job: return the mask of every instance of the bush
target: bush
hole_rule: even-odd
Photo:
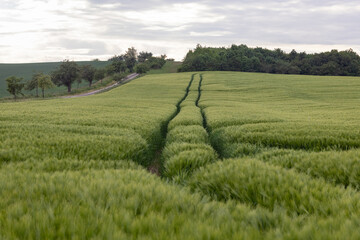
[[[137,73],[142,74],[143,74],[149,71],[150,69],[148,65],[149,64],[144,63],[139,64],[137,65],[135,70],[136,70]]]
[[[113,80],[119,82],[121,82],[127,75],[127,73],[117,73],[113,75]]]

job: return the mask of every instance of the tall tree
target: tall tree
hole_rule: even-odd
[[[137,50],[133,47],[130,48],[129,47],[124,56],[126,65],[130,72],[133,72],[137,61]]]
[[[79,76],[76,80],[77,85],[77,89],[79,89],[80,85],[82,82],[82,78],[80,77]]]
[[[16,101],[17,95],[21,94],[22,95],[23,95],[22,92],[21,92],[24,87],[24,85],[26,84],[22,83],[23,78],[18,78],[14,76],[13,76],[6,78],[7,86],[7,91],[14,96],[15,101]]]
[[[71,88],[72,84],[79,76],[79,68],[77,64],[75,62],[67,60],[64,60],[62,64],[51,74],[52,81],[58,86],[64,85],[68,88],[68,92],[71,92]]]
[[[143,74],[150,70],[149,66],[147,65],[149,64],[143,63],[139,64],[137,64],[135,69],[136,71],[136,73]]]
[[[124,55],[115,55],[108,60],[109,61],[113,61],[111,62],[118,61],[124,61]]]
[[[124,62],[126,61],[113,61],[112,64],[113,68],[116,73],[121,73],[126,71],[127,67],[126,63]]]
[[[84,79],[89,82],[89,87],[91,87],[93,81],[95,76],[96,70],[96,68],[90,65],[83,65],[85,66],[81,66],[80,71],[81,78]]]
[[[294,49],[289,54],[280,49],[271,50],[265,49],[259,47],[255,48],[250,48],[245,45],[233,45],[229,48],[218,48],[202,47],[198,44],[196,49],[188,52],[184,60],[182,65],[177,71],[244,71],[289,74],[333,75],[350,76],[360,76],[360,56],[352,50],[340,51],[334,50],[327,52],[312,54],[307,54],[304,52],[297,53]]]
[[[25,90],[30,91],[34,90],[35,88],[36,92],[36,97],[38,97],[39,96],[38,91],[39,86],[38,85],[38,77],[41,76],[42,73],[38,72],[39,73],[34,73],[31,80],[28,81],[25,85]]]
[[[138,58],[138,62],[142,63],[144,62],[153,56],[154,55],[150,52],[145,52],[143,51],[139,53]]]
[[[108,60],[112,62],[110,67],[108,69],[110,74],[119,73],[125,72],[127,68],[127,66],[125,60],[125,56],[123,55],[116,55],[111,58]]]
[[[94,78],[97,82],[98,81],[100,80],[102,84],[102,82],[103,78],[105,77],[106,69],[104,68],[99,68],[101,69],[97,69],[95,73]]]
[[[55,87],[55,85],[51,80],[51,76],[44,74],[41,73],[38,78],[38,85],[39,87],[42,91],[42,96],[44,99],[44,95],[45,89],[49,89]]]

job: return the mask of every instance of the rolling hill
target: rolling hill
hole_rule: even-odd
[[[15,76],[24,78],[25,81],[30,80],[35,72],[42,72],[46,74],[50,73],[58,67],[62,62],[47,62],[45,63],[35,63],[13,64],[0,64],[0,98],[10,96],[6,89],[6,78],[10,76]],[[76,62],[80,65],[84,65],[89,64],[97,68],[104,67],[110,63],[106,61],[83,61],[81,62]],[[51,89],[50,92],[66,92],[66,88],[62,86],[63,87],[56,87],[55,89]],[[82,86],[88,85],[86,83],[82,83]]]

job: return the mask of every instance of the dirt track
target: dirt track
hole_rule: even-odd
[[[124,84],[136,78],[139,74],[135,73],[133,73],[129,75],[121,81],[101,89],[95,90],[90,92],[74,95],[61,97],[64,98],[71,98],[82,97],[92,95],[108,90],[117,86],[120,85]]]

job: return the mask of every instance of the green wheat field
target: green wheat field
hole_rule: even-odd
[[[273,239],[360,239],[360,77],[330,77],[228,72],[201,72],[147,75],[108,92],[82,98],[39,100],[0,103],[0,239]]]

